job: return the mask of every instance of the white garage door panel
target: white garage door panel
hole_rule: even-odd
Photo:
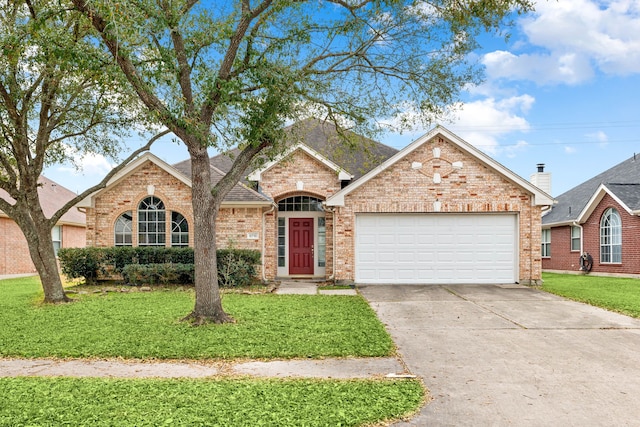
[[[512,283],[516,281],[517,255],[517,220],[515,215],[469,214],[361,214],[356,216],[356,283],[389,283],[406,284],[417,283],[436,284],[459,283]]]

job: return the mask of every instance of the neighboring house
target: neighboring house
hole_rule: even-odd
[[[556,198],[557,203],[542,219],[542,235],[543,269],[554,271],[580,271],[580,256],[586,252],[593,258],[592,271],[609,274],[640,274],[640,208],[640,159],[634,156],[564,193]]]
[[[282,156],[248,173],[247,180],[236,185],[222,205],[218,218],[217,242],[219,246],[257,249],[263,253],[263,279],[307,278],[363,283],[538,283],[541,277],[540,236],[541,210],[552,203],[551,197],[444,128],[438,127],[399,151],[348,132],[352,141],[359,141],[366,147],[353,154],[339,142],[334,126],[315,120],[306,120],[287,129],[289,148]],[[171,166],[149,153],[139,158],[111,180],[107,187],[85,199],[80,205],[87,212],[87,244],[97,246],[130,245],[183,246],[193,243],[189,160]],[[231,166],[230,154],[211,158],[212,178],[214,184]]]
[[[0,241],[0,275],[15,274],[26,274],[35,273],[36,269],[31,260],[26,239],[17,224],[3,212],[0,210],[0,233],[3,237]],[[85,214],[76,209],[72,208],[62,216],[60,220],[52,230],[53,245],[56,250],[62,247],[84,247],[86,240],[86,231]],[[41,206],[46,216],[50,217],[60,208],[70,200],[76,196],[74,193],[45,177],[41,176],[39,180],[40,186],[38,190]],[[15,201],[5,192],[0,189],[0,197],[11,203]]]

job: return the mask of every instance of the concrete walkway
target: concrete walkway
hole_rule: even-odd
[[[400,360],[392,357],[386,358],[351,358],[345,359],[252,361],[230,362],[168,361],[167,362],[116,359],[112,360],[72,359],[0,359],[0,377],[39,376],[134,378],[200,378],[224,376],[284,377],[349,379],[360,378],[393,377],[405,374],[404,367]]]
[[[525,286],[473,285],[450,286],[368,286],[359,288],[360,293],[368,300],[394,339],[409,370],[422,377],[433,398],[412,421],[396,424],[406,426],[640,426],[640,320],[563,299]]]

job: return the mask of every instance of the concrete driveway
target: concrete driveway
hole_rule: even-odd
[[[410,371],[422,377],[433,399],[409,422],[396,425],[405,426],[640,426],[640,321],[583,304],[570,301],[524,286],[513,285],[382,286],[373,285],[359,287],[391,334]]]

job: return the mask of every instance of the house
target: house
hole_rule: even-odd
[[[551,197],[443,127],[437,127],[400,151],[347,132],[350,141],[357,141],[362,148],[355,152],[346,149],[332,124],[310,119],[287,128],[288,150],[278,158],[248,172],[246,180],[238,184],[223,202],[218,218],[217,242],[220,248],[230,246],[260,250],[263,258],[262,279],[309,278],[344,282],[409,284],[414,283],[538,283],[541,276],[540,241],[541,211],[552,203]],[[111,180],[106,188],[86,198],[80,205],[87,213],[87,244],[95,246],[132,245],[184,246],[193,243],[189,160],[171,166],[147,152]],[[220,179],[230,166],[232,153],[211,158],[212,184]]]
[[[581,267],[581,256],[587,252],[593,260],[590,271],[606,274],[640,274],[640,216],[640,158],[634,156],[575,187],[556,198],[557,202],[542,218],[542,265],[544,270],[555,271],[579,271]]]
[[[3,212],[0,210],[0,233],[3,237],[0,241],[0,275],[19,274],[29,274],[36,273],[35,267],[32,263],[26,239],[17,224]],[[86,239],[86,225],[84,213],[72,208],[62,216],[58,223],[52,230],[53,245],[56,250],[62,247],[84,247]],[[77,195],[51,180],[41,175],[39,181],[40,185],[38,192],[41,205],[46,216],[50,217],[65,204]],[[15,202],[4,190],[0,190],[0,197],[11,203]]]

